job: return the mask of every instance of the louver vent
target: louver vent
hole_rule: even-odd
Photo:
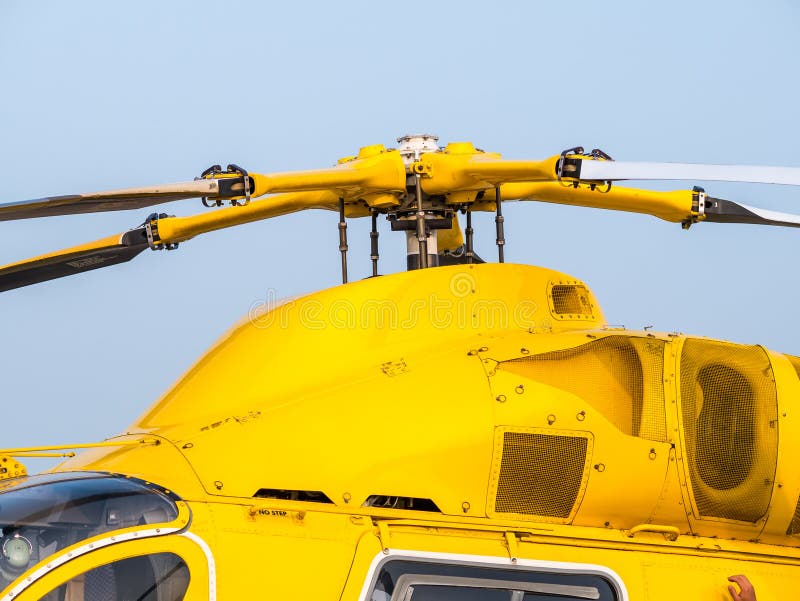
[[[535,517],[546,520],[567,523],[574,514],[588,476],[588,461],[591,455],[591,439],[586,432],[567,433],[563,431],[532,429],[510,431],[500,428],[497,434],[489,504],[490,513],[529,519]]]

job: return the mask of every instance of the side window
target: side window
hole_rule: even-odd
[[[599,575],[561,572],[547,572],[521,568],[510,569],[464,564],[446,564],[420,561],[390,560],[381,566],[368,601],[580,601],[584,600],[615,601],[617,597],[614,588],[608,580]]]
[[[126,601],[130,600],[143,601],[180,601],[184,598],[189,582],[189,571],[185,562],[174,553],[160,553],[128,558],[95,568],[74,578],[42,597],[39,601]]]

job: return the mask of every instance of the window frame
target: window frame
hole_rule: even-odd
[[[444,575],[429,575],[409,573],[404,573],[398,579],[390,601],[412,601],[413,597],[414,586],[446,586],[456,588],[475,588],[501,590],[509,592],[509,600],[522,600],[525,593],[539,593],[557,597],[575,597],[581,599],[596,600],[600,598],[600,591],[595,587],[591,587],[571,585],[494,579],[475,577],[464,577]]]
[[[166,536],[139,538],[98,548],[55,566],[45,574],[31,582],[26,582],[24,587],[14,586],[8,589],[2,600],[27,601],[37,601],[43,596],[72,579],[95,568],[128,558],[161,553],[172,553],[181,558],[189,569],[190,579],[184,601],[214,601],[216,597],[216,577],[213,558],[207,544],[194,533],[183,533]]]
[[[457,566],[498,569],[535,574],[595,576],[604,579],[609,585],[617,601],[629,601],[628,592],[620,576],[612,569],[603,565],[523,559],[519,558],[514,560],[501,557],[390,549],[376,555],[371,562],[358,598],[359,601],[369,601],[378,581],[378,576],[386,563],[394,561],[404,561],[428,563],[450,566]],[[396,600],[393,594],[392,601]]]

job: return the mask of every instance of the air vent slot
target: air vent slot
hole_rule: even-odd
[[[681,409],[685,450],[696,509],[699,516],[750,522],[756,522],[766,514],[770,503],[777,462],[778,429],[776,388],[768,355],[759,347],[696,339],[688,339],[684,344],[680,367]]]
[[[494,459],[489,494],[489,513],[491,517],[513,517],[565,523],[570,521],[576,511],[587,481],[592,445],[591,434],[586,432],[556,431],[535,428],[510,430],[503,428],[497,428]]]
[[[556,319],[592,319],[594,315],[594,308],[588,288],[580,282],[549,282],[548,287],[548,296],[551,312]]]
[[[363,504],[364,507],[371,507],[396,509],[431,512],[441,513],[440,509],[431,499],[410,497],[375,495],[371,495]]]
[[[297,490],[281,489],[273,489],[261,488],[252,497],[297,501],[321,503],[331,504],[333,503],[329,497],[320,491]]]

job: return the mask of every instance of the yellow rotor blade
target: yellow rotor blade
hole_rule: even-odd
[[[328,190],[345,199],[363,198],[372,206],[386,206],[398,203],[397,196],[405,192],[406,172],[402,158],[397,151],[387,151],[382,145],[363,148],[358,156],[348,158],[335,167],[324,169],[266,174],[227,172],[211,172],[195,181],[81,194],[57,196],[0,204],[0,221],[30,218],[109,211],[136,209],[188,198],[207,198],[214,201],[256,198],[270,193],[319,190]]]
[[[144,225],[124,233],[111,236],[92,242],[0,267],[0,292],[129,261],[148,247],[168,246],[182,242],[200,234],[311,208],[338,210],[339,196],[331,191],[315,191],[278,195],[254,201],[244,206],[229,207],[188,217],[164,217],[148,220]],[[348,205],[348,212],[355,216],[370,213]]]
[[[88,271],[129,261],[148,247],[148,241],[145,226],[136,229],[92,242],[0,267],[0,291],[5,291],[33,284]]]

